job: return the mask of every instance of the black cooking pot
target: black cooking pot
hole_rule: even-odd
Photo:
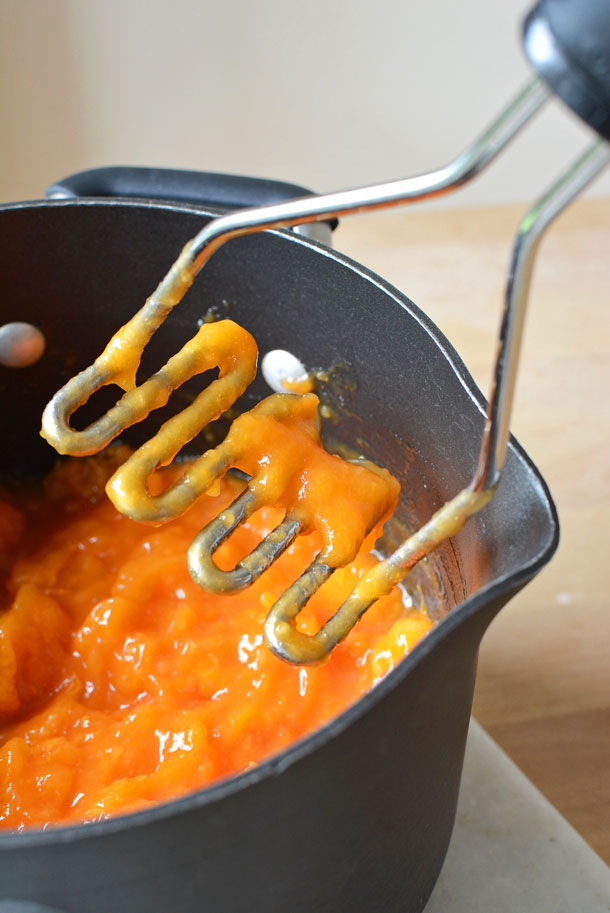
[[[406,913],[423,909],[440,869],[452,831],[481,636],[499,609],[550,559],[558,542],[558,518],[544,481],[517,443],[512,441],[499,488],[489,506],[412,573],[441,621],[423,642],[374,690],[323,729],[253,769],[197,793],[153,809],[90,825],[0,836],[0,912],[55,909],[71,913],[311,913]],[[477,462],[485,403],[455,351],[431,321],[406,297],[366,269],[325,247],[286,230],[230,241],[212,259],[146,351],[146,369],[156,368],[194,332],[198,320],[212,306],[249,329],[263,353],[276,347],[293,351],[308,367],[340,365],[351,381],[334,388],[341,421],[327,427],[328,438],[345,442],[392,471],[403,485],[399,522],[412,529],[471,480]],[[92,362],[113,332],[139,308],[189,238],[199,230],[210,212],[193,204],[102,197],[104,185],[95,186],[98,197],[23,203],[2,206],[2,289],[0,321],[29,320],[45,333],[48,349],[39,364],[23,369],[0,368],[4,439],[0,457],[3,472],[41,473],[51,465],[55,455],[38,435],[42,408],[53,393],[74,373]],[[269,393],[260,377],[246,394],[244,406]],[[147,174],[132,173],[123,190],[134,194]],[[208,199],[206,185],[197,183],[181,197]],[[152,433],[149,422],[127,437],[136,444]]]

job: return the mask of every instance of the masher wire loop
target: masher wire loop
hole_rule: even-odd
[[[236,529],[242,522],[250,517],[257,507],[256,499],[252,491],[246,489],[230,506],[202,529],[189,546],[187,559],[189,572],[193,580],[209,592],[220,593],[237,592],[253,584],[278,556],[290,546],[302,529],[302,524],[299,520],[287,517],[272,531],[263,540],[253,551],[239,562],[232,571],[224,571],[219,569],[212,556],[219,547]]]

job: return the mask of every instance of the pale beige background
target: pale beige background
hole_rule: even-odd
[[[460,151],[529,76],[519,40],[519,23],[529,4],[523,0],[349,0],[217,0],[0,0],[0,200],[40,197],[48,183],[73,171],[106,164],[141,164],[231,171],[294,180],[321,192],[402,176],[441,165]],[[454,198],[431,205],[472,205],[525,200],[536,194],[588,141],[589,133],[554,103],[490,172]],[[610,193],[609,175],[596,185],[596,193]]]

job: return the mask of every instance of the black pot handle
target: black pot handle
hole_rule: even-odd
[[[540,0],[526,17],[523,28],[524,50],[532,66],[558,96],[577,114],[604,138],[610,140],[610,0]]]
[[[139,197],[147,199],[184,202],[198,205],[214,210],[227,211],[281,202],[308,195],[312,192],[299,185],[285,182],[227,174],[140,167],[107,167],[79,172],[51,185],[46,191],[47,198],[114,197]],[[332,231],[339,222],[334,219],[324,223],[313,223],[299,227],[300,232],[330,245],[329,226]],[[322,235],[315,228],[322,229]]]

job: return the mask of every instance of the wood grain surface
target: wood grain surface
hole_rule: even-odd
[[[512,425],[513,431],[541,470],[555,498],[561,521],[561,543],[553,562],[501,612],[485,636],[481,650],[474,708],[475,717],[599,854],[610,863],[610,479],[610,198],[578,201],[556,221],[541,244],[535,268]],[[430,206],[344,219],[335,236],[335,246],[392,282],[432,317],[458,350],[482,390],[487,393],[512,239],[525,206],[439,211]]]

